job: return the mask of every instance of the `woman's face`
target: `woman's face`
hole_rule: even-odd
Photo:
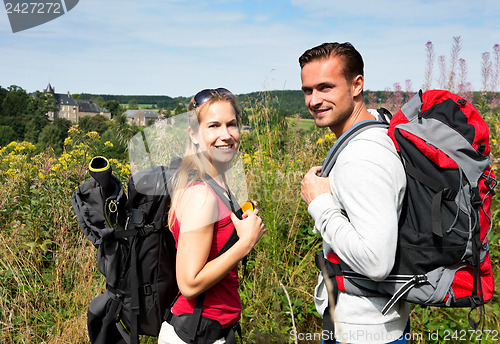
[[[219,101],[210,105],[201,115],[199,126],[199,131],[196,133],[192,133],[192,137],[199,146],[199,149],[208,153],[209,158],[212,163],[227,163],[232,160],[238,149],[240,137],[236,115],[235,111],[231,103],[224,101]]]

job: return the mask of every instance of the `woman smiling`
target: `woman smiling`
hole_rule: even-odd
[[[172,206],[169,213],[169,224],[177,244],[177,266],[176,275],[180,293],[162,327],[159,338],[159,343],[226,343],[230,343],[234,338],[234,328],[241,316],[241,304],[238,292],[238,262],[246,256],[264,234],[265,229],[257,209],[245,211],[240,220],[234,213],[240,210],[228,186],[226,175],[238,150],[240,138],[239,128],[240,122],[240,112],[233,94],[224,88],[201,90],[191,101],[188,108],[189,125],[188,129],[189,137],[188,147],[180,169],[175,176],[173,188]],[[226,245],[234,230],[239,238],[228,250]],[[195,314],[201,312],[201,320]]]

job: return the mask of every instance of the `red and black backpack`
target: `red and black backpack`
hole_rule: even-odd
[[[427,306],[480,308],[492,298],[494,290],[494,282],[487,238],[492,226],[490,207],[496,181],[490,162],[489,128],[474,106],[459,96],[443,90],[431,90],[425,92],[421,91],[399,110],[390,121],[388,132],[400,156],[407,175],[407,190],[399,224],[397,253],[394,267],[389,276],[382,282],[375,282],[366,277],[353,272],[332,253],[326,259],[328,270],[339,291],[359,295],[391,295],[392,297],[383,310],[384,315],[400,299]],[[375,126],[388,126],[378,121],[363,121],[354,126],[337,141],[324,163],[323,175],[328,175],[338,155],[351,138],[362,130]],[[476,329],[481,319],[475,322],[469,317],[469,324]]]

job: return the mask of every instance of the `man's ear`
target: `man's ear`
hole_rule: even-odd
[[[188,133],[190,138],[193,143],[193,144],[197,145],[199,144],[198,139],[197,139],[195,134],[190,125],[188,128]]]
[[[362,93],[364,86],[364,79],[363,75],[360,74],[355,77],[352,82],[353,92],[353,97],[356,97]]]

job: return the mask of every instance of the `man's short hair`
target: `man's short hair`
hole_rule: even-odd
[[[352,44],[348,42],[342,43],[333,42],[335,43],[325,43],[305,51],[299,58],[299,62],[301,69],[308,63],[312,61],[330,58],[336,56],[342,58],[344,65],[343,73],[347,81],[348,80],[353,80],[358,75],[364,75],[364,63],[361,54],[356,50]]]

